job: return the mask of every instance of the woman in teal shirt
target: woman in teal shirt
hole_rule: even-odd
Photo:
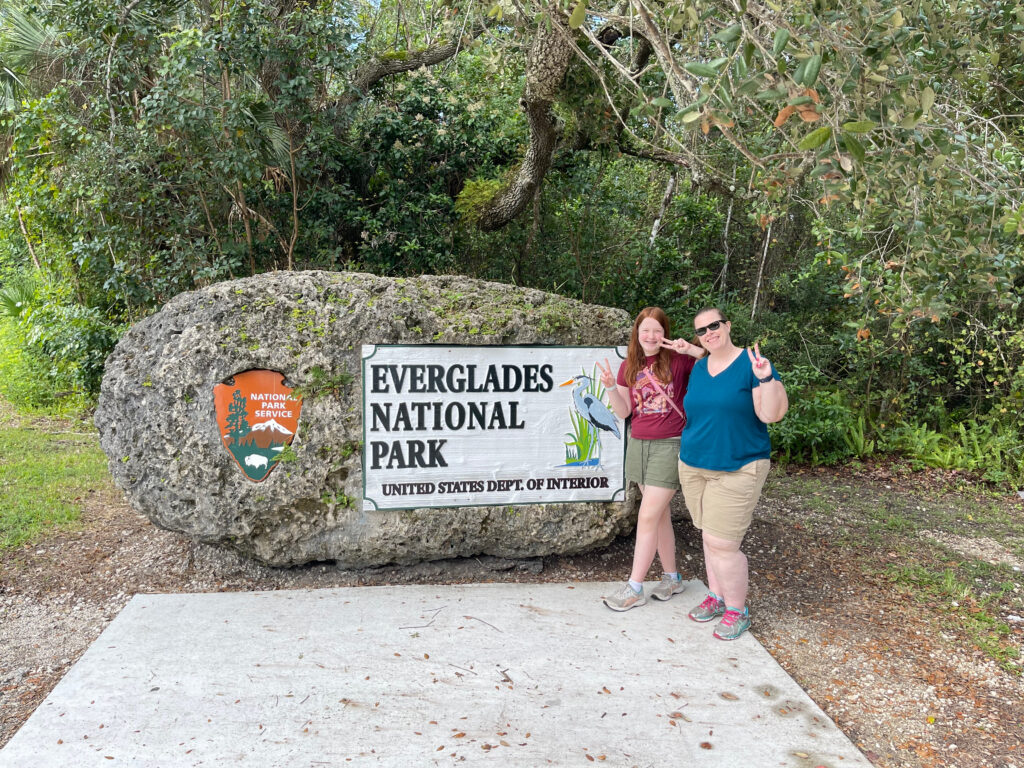
[[[701,310],[694,320],[695,332],[708,355],[695,363],[684,402],[688,420],[681,437],[679,472],[684,499],[696,527],[702,531],[709,593],[688,615],[695,621],[705,622],[722,617],[713,634],[719,639],[734,640],[751,626],[747,607],[748,567],[746,556],[739,549],[752,520],[752,513],[768,473],[771,444],[766,425],[781,420],[789,407],[786,391],[776,371],[755,345],[753,350],[737,347],[731,342],[731,324],[717,307]]]

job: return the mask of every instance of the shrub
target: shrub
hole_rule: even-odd
[[[846,404],[843,394],[820,383],[816,370],[804,366],[798,366],[786,374],[785,381],[790,402],[790,410],[782,421],[769,426],[775,455],[781,462],[806,461],[812,464],[835,464],[858,453],[850,442],[850,434],[856,434],[859,426],[863,436],[863,427],[850,407]]]

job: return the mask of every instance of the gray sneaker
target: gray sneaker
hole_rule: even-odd
[[[611,609],[617,611],[625,611],[643,605],[647,602],[642,589],[639,593],[635,592],[627,582],[623,588],[610,597],[603,598],[604,604]]]
[[[749,617],[749,611],[746,607],[741,611],[731,608],[726,609],[722,619],[717,626],[713,633],[714,637],[723,640],[734,640],[740,637],[751,625],[751,621]]]
[[[664,573],[659,584],[650,593],[651,598],[663,601],[668,601],[674,595],[682,593],[685,589],[685,585],[681,577],[674,579]]]
[[[725,613],[725,606],[724,601],[709,593],[701,603],[689,612],[688,616],[693,620],[699,622],[707,622],[721,616]]]

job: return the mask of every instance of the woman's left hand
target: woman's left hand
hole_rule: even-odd
[[[760,354],[759,343],[755,343],[753,351],[747,347],[747,353],[752,365],[752,370],[754,374],[758,379],[762,379],[772,374],[772,368],[769,360]]]
[[[704,350],[700,347],[692,344],[681,338],[677,340],[661,339],[661,346],[674,351],[678,354],[686,354],[696,358],[701,358],[704,354]]]

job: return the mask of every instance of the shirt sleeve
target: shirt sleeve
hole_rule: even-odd
[[[628,387],[625,377],[627,362],[627,360],[623,360],[620,365],[617,377],[617,383],[619,386]]]

